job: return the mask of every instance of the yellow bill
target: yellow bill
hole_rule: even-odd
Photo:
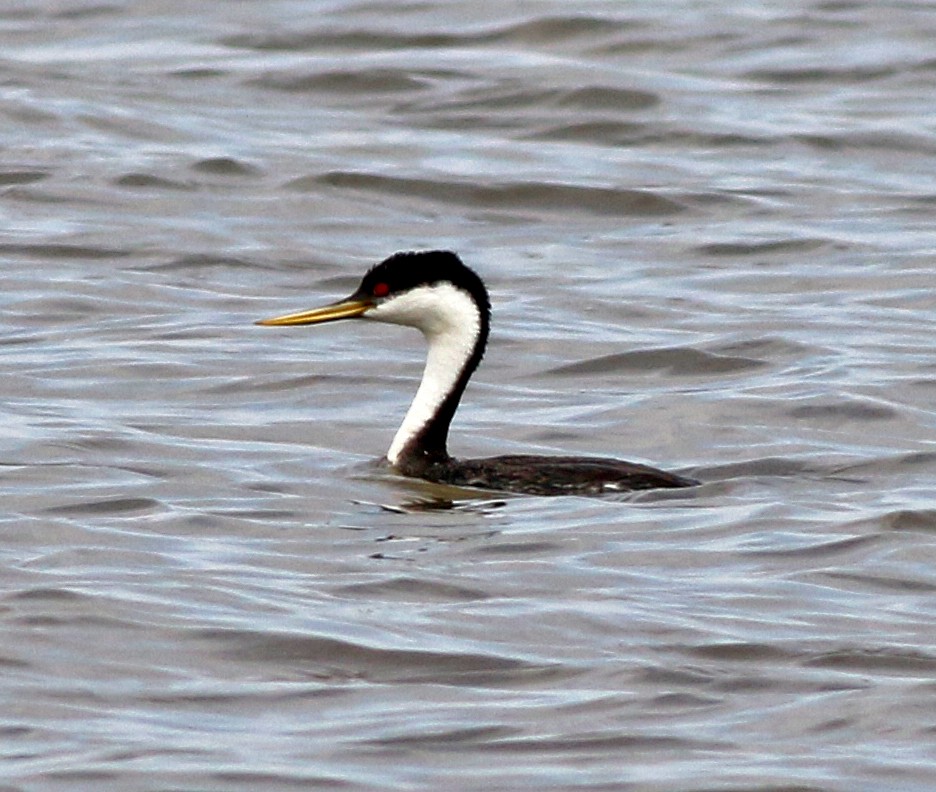
[[[287,326],[312,324],[333,321],[361,316],[368,310],[374,307],[374,303],[368,300],[352,299],[348,299],[318,308],[257,321],[255,324],[266,326]]]

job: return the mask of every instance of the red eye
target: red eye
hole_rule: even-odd
[[[380,282],[375,284],[372,290],[373,296],[377,297],[381,297],[385,296],[389,293],[390,289],[389,285],[384,282]]]

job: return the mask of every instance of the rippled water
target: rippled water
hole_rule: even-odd
[[[934,80],[936,9],[928,2],[104,3],[65,0],[0,8],[0,148],[3,401],[0,740],[2,789],[242,789],[933,790],[936,773],[936,284]],[[455,421],[452,451],[464,455],[538,451],[615,455],[682,471],[706,482],[695,490],[606,499],[517,497],[439,489],[377,469],[420,375],[424,345],[415,331],[358,324],[284,330],[255,327],[252,320],[333,300],[350,291],[366,267],[397,249],[453,247],[489,281],[495,305],[493,343]]]

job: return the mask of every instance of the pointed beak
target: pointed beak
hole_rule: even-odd
[[[318,308],[257,321],[255,324],[266,326],[285,326],[315,324],[350,318],[358,317],[375,306],[374,302],[368,299],[361,299],[353,296],[344,300]]]

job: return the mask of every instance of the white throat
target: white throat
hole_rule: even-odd
[[[412,403],[387,452],[387,459],[392,465],[396,464],[407,445],[434,417],[448,394],[452,391],[472,353],[481,328],[481,318],[475,301],[468,293],[448,283],[441,283],[431,286],[421,286],[382,303],[365,314],[364,318],[372,320],[415,327],[422,332],[428,343],[428,352],[422,380]]]

